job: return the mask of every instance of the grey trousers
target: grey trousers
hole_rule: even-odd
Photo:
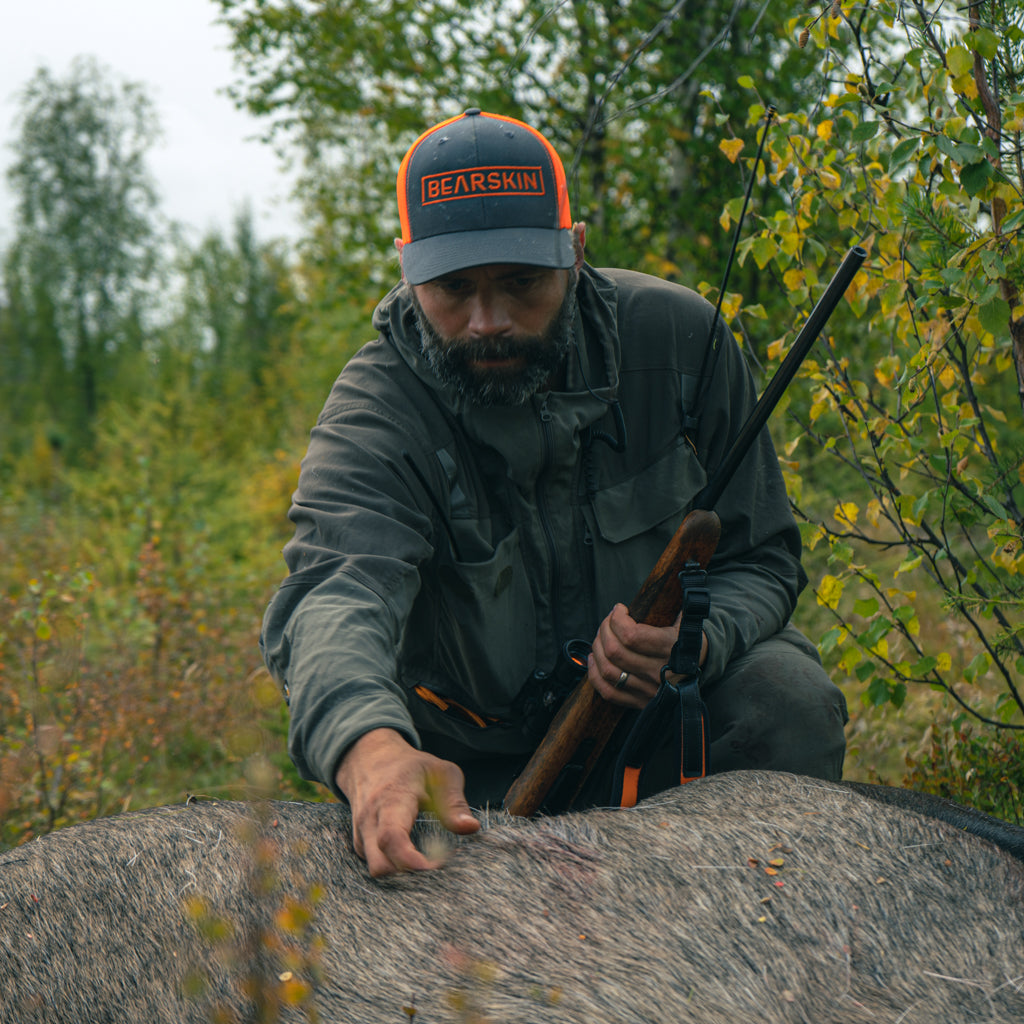
[[[845,697],[824,671],[814,645],[791,624],[730,663],[722,677],[701,690],[709,713],[710,739],[709,771],[713,773],[745,769],[777,770],[833,780],[841,778],[846,745],[844,727],[848,719]],[[464,764],[467,798],[472,806],[498,806],[521,765],[505,762]],[[635,720],[636,713],[626,713],[572,808],[607,805],[617,755]],[[671,746],[666,735],[664,744],[652,744],[652,773],[646,773],[638,794],[641,799],[673,784],[671,780],[678,777],[678,765],[669,764]]]

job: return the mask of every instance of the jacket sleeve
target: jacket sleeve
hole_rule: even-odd
[[[302,777],[322,781],[336,793],[335,772],[344,752],[361,735],[380,726],[395,729],[418,747],[419,740],[397,678],[397,654],[403,627],[419,589],[418,565],[432,553],[430,517],[419,508],[407,480],[401,452],[420,450],[415,435],[379,402],[348,395],[343,374],[312,433],[289,515],[296,532],[283,551],[290,573],[265,612],[260,643],[265,662],[283,688],[290,705],[289,752]]]
[[[785,626],[807,581],[801,565],[801,542],[798,527],[792,514],[775,450],[768,430],[764,427],[716,506],[722,525],[721,541],[708,569],[712,608],[704,628],[710,645],[703,675],[704,685],[710,685],[721,676],[727,664]],[[718,331],[719,354],[705,397],[696,442],[700,458],[711,478],[757,401],[753,381],[731,332],[723,324]]]

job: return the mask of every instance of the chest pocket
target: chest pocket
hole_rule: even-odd
[[[440,566],[438,574],[439,617],[435,651],[435,665],[441,677],[450,679],[475,707],[500,714],[507,709],[534,667],[536,624],[532,592],[521,552],[519,532],[513,529],[495,548],[488,559],[475,562],[456,561]]]
[[[629,603],[671,539],[694,497],[707,483],[707,475],[687,441],[680,437],[676,444],[658,460],[635,475],[595,492],[591,506],[595,539],[595,581],[600,607],[611,608],[615,602]]]

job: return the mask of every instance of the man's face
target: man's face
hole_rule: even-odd
[[[438,377],[477,405],[520,405],[527,401],[560,367],[572,343],[572,324],[575,311],[576,272],[512,264],[494,264],[461,270],[411,288],[425,357]]]

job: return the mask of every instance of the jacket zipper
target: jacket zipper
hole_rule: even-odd
[[[552,607],[552,620],[554,631],[555,649],[552,654],[552,664],[556,664],[558,651],[563,641],[563,630],[560,605],[560,567],[554,533],[547,507],[545,478],[553,460],[553,448],[551,436],[551,423],[552,417],[547,405],[549,397],[545,394],[542,399],[539,411],[542,437],[544,445],[544,457],[541,472],[538,477],[537,488],[538,513],[548,549],[550,565],[550,591]]]

